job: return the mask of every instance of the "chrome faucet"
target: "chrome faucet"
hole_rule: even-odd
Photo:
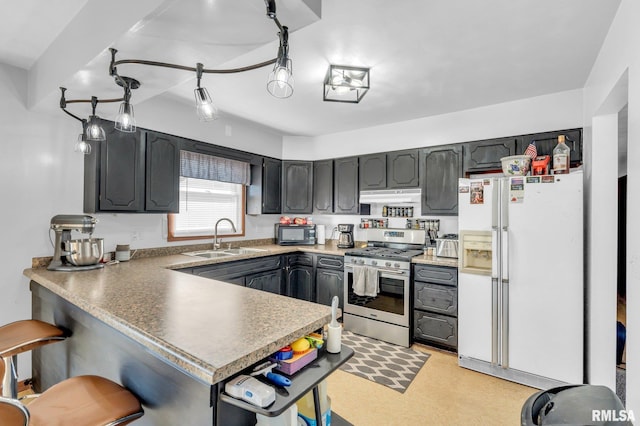
[[[229,222],[232,228],[234,233],[237,232],[236,228],[232,221],[230,219],[226,218],[221,218],[215,223],[214,232],[213,250],[217,250],[221,247],[221,243],[219,242],[218,241],[218,226],[220,222],[225,221]]]

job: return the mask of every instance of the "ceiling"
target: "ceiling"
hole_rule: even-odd
[[[290,28],[289,42],[296,88],[291,99],[275,99],[265,91],[269,67],[239,74],[205,75],[201,84],[208,88],[221,113],[254,121],[287,135],[315,136],[419,118],[583,87],[621,0],[405,0],[393,2],[377,0],[276,0],[279,21]],[[275,58],[278,46],[277,27],[266,17],[264,0],[110,0],[58,0],[51,2],[36,0],[3,0],[0,5],[0,62],[29,70],[29,108],[57,109],[58,86],[66,86],[68,98],[122,96],[122,92],[108,75],[109,47],[118,48],[118,59],[145,59],[193,66],[200,61],[208,68],[233,68]],[[158,95],[192,105],[196,73],[125,64],[118,67],[118,73],[141,80],[141,88],[133,92],[132,101],[138,109]],[[323,79],[330,64],[371,67],[371,89],[359,104],[322,102]],[[112,119],[118,107],[99,105],[98,115]],[[81,107],[75,111],[80,115],[89,115]]]

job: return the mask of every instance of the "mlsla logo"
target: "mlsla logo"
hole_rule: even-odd
[[[592,410],[592,421],[594,422],[621,421],[625,422],[626,421],[635,422],[636,419],[632,410]]]

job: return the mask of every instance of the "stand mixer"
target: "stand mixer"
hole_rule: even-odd
[[[104,266],[100,261],[103,255],[103,240],[100,238],[91,238],[97,219],[88,215],[56,215],[51,220],[50,229],[54,230],[55,234],[54,253],[53,258],[47,269],[58,271],[68,271],[89,270],[101,268]],[[88,233],[90,238],[75,240],[71,240],[71,231],[76,231],[84,233]]]

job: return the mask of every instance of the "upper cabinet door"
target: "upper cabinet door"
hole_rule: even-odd
[[[385,189],[387,186],[387,154],[383,153],[376,154],[359,156],[359,186],[360,190],[364,190]]]
[[[501,158],[524,153],[518,151],[518,142],[522,139],[519,137],[502,138],[470,142],[463,144],[464,148],[464,174],[467,175],[475,171],[502,170]]]
[[[131,133],[127,133],[116,130],[112,122],[103,121],[103,127],[106,133],[106,141],[100,142],[100,183],[99,210],[104,211],[143,211],[145,206],[145,150],[144,141],[141,135],[141,130]]]
[[[462,175],[462,158],[463,148],[459,145],[448,145],[422,149],[420,153],[420,176],[422,192],[422,215],[457,215],[458,209],[458,180]]]
[[[282,203],[283,213],[292,213],[297,214],[302,213],[309,214],[313,212],[313,163],[309,161],[283,161],[283,196],[282,194],[283,205]]]
[[[267,214],[281,214],[281,195],[282,161],[269,158],[263,158],[262,193],[262,213]]]
[[[152,132],[145,132],[146,140],[146,190],[145,207],[147,211],[174,213],[179,213],[179,190],[180,168],[180,139],[169,135]]]
[[[565,135],[565,144],[571,149],[570,154],[570,162],[572,167],[582,164],[582,129],[565,130],[532,134],[523,136],[520,141],[518,148],[518,154],[522,154],[530,143],[535,140],[538,156],[547,155],[552,156],[553,150],[557,144],[557,139],[559,135]]]
[[[391,152],[387,154],[387,187],[390,189],[405,188],[415,188],[419,186],[419,159],[418,150]]]
[[[313,168],[313,207],[314,213],[333,213],[333,159],[328,160],[314,161]]]
[[[334,212],[340,214],[357,214],[359,211],[359,198],[358,175],[358,157],[351,157],[347,158],[334,159]]]

